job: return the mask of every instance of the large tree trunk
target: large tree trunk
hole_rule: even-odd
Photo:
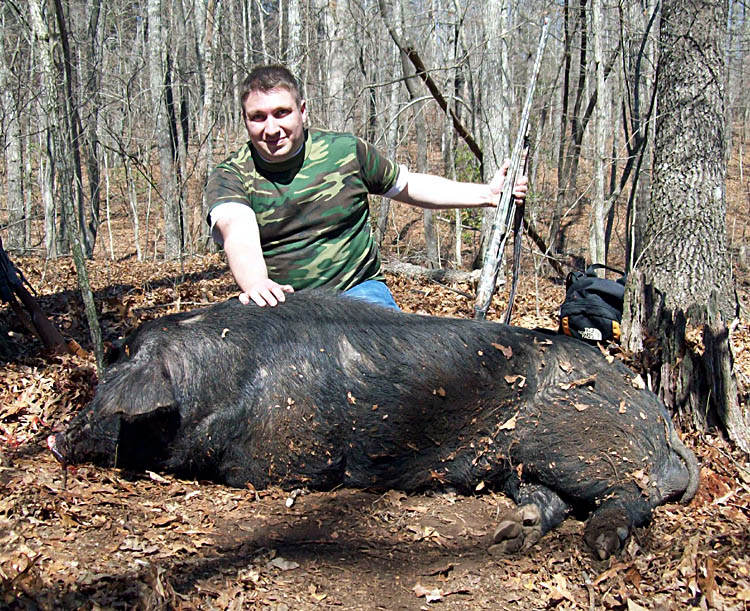
[[[737,305],[727,250],[725,186],[724,41],[727,19],[727,2],[706,2],[702,0],[665,0],[663,7],[657,92],[658,117],[656,126],[654,172],[650,205],[641,217],[642,250],[636,256],[641,273],[631,274],[625,325],[628,346],[641,351],[648,335],[655,338],[660,348],[651,369],[658,392],[668,406],[683,412],[700,428],[711,424],[711,414],[718,414],[733,439],[746,451],[750,451],[750,414],[739,406],[727,325],[736,315]],[[689,325],[703,325],[704,353],[701,358],[685,337]],[[643,286],[634,285],[642,278]]]

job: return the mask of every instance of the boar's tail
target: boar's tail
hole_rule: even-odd
[[[688,471],[688,484],[683,493],[680,502],[687,504],[696,494],[699,484],[699,465],[695,454],[682,442],[677,433],[675,428],[670,427],[670,444],[678,456],[683,460]]]

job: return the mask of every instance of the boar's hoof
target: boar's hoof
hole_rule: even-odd
[[[539,540],[542,535],[541,520],[541,512],[535,504],[527,504],[518,507],[505,515],[496,529],[493,536],[493,543],[488,551],[493,555],[502,555],[514,553],[527,549]]]
[[[600,560],[605,560],[618,551],[623,543],[630,534],[629,521],[624,512],[616,511],[606,511],[593,515],[586,527],[584,539],[587,544],[596,554]]]

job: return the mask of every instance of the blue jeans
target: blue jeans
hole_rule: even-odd
[[[364,300],[382,306],[398,310],[400,309],[394,300],[390,290],[384,282],[370,279],[343,292],[343,296]]]

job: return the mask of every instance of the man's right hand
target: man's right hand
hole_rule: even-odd
[[[270,306],[273,307],[281,303],[285,302],[285,293],[293,293],[295,289],[290,285],[281,285],[269,279],[264,279],[254,283],[244,292],[240,293],[239,298],[240,302],[248,306],[252,301],[260,307]]]

